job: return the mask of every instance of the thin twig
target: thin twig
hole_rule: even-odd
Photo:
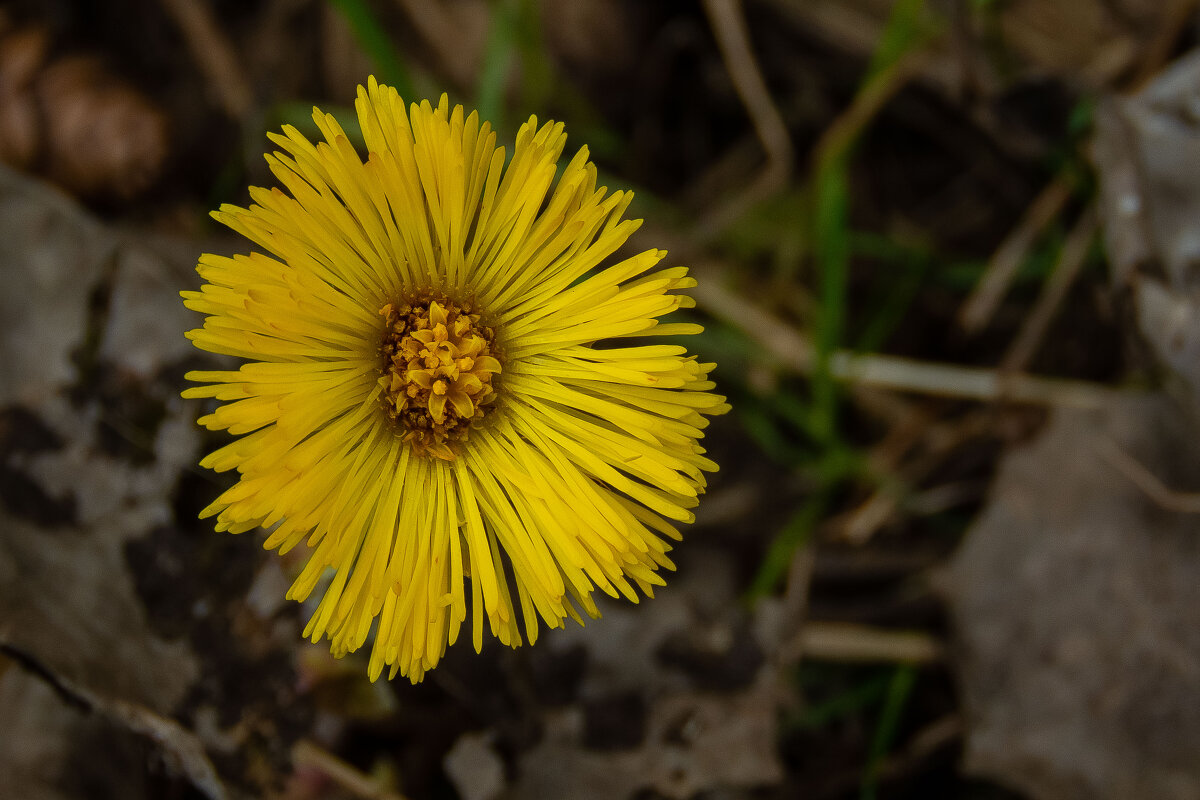
[[[1030,206],[1026,214],[993,255],[984,274],[959,311],[959,324],[967,333],[975,333],[986,327],[1017,271],[1039,235],[1062,210],[1071,195],[1071,186],[1061,174],[1047,185]],[[1192,18],[1200,0],[1184,0],[1167,10],[1166,17],[1151,41],[1142,51],[1144,55],[1132,78],[1125,82],[1124,89],[1131,92],[1139,90],[1162,69],[1182,31]]]
[[[403,795],[384,789],[376,781],[353,766],[309,740],[301,739],[293,746],[292,755],[294,763],[320,771],[344,789],[356,796],[368,800],[407,800]]]
[[[919,415],[922,451],[901,466],[898,456],[893,460],[871,465],[878,474],[895,473],[902,485],[886,484],[878,489],[861,505],[846,514],[846,521],[840,526],[840,537],[851,544],[861,546],[894,517],[904,501],[904,511],[911,513],[928,513],[928,507],[920,509],[921,500],[948,500],[943,491],[962,491],[966,487],[961,484],[939,487],[908,498],[903,493],[907,487],[915,487],[932,473],[948,454],[972,438],[982,437],[992,432],[994,426],[989,411],[977,410],[964,419],[952,422],[935,422],[932,416]]]
[[[220,29],[213,16],[207,0],[161,0],[183,33],[188,48],[197,65],[215,89],[226,112],[235,119],[241,119],[250,109],[253,96],[251,89],[240,66],[233,46]]]
[[[226,800],[228,793],[208,756],[203,744],[197,735],[174,720],[138,703],[97,693],[61,674],[35,654],[6,640],[5,632],[0,632],[0,657],[9,659],[37,679],[45,683],[63,703],[82,713],[96,715],[119,727],[145,737],[157,745],[160,755],[171,769],[188,780],[194,789],[209,800]]]
[[[725,268],[711,264],[694,263],[692,272],[699,277],[698,285],[691,290],[699,305],[714,316],[745,332],[750,338],[763,345],[771,356],[782,366],[799,373],[806,374],[812,369],[815,359],[815,352],[811,342],[793,327],[740,295],[726,289],[721,283]]]
[[[899,504],[896,490],[882,488],[877,490],[864,502],[848,513],[845,523],[840,528],[839,537],[856,546],[861,546],[871,539],[877,531],[884,527],[893,516]]]
[[[1165,13],[1165,17],[1156,28],[1155,34],[1143,50],[1144,56],[1135,73],[1124,87],[1126,91],[1133,92],[1139,91],[1155,76],[1170,59],[1173,50],[1181,35],[1192,21],[1200,0],[1183,0],[1175,4],[1167,3],[1169,7]]]
[[[447,4],[420,0],[395,0],[422,38],[436,53],[440,69],[460,86],[469,86],[475,77],[476,59],[463,56],[463,34],[450,12]]]
[[[823,132],[814,149],[813,163],[819,163],[843,155],[857,139],[867,125],[894,96],[920,74],[922,66],[930,60],[931,53],[926,47],[919,47],[909,51],[865,83],[847,108],[843,110]]]
[[[842,351],[834,356],[830,371],[839,380],[900,390],[954,398],[1091,409],[1104,407],[1115,390],[1092,382],[1018,374],[1003,374],[999,370],[918,361],[900,357],[875,354],[856,355]]]
[[[963,736],[964,728],[961,717],[954,712],[933,721],[916,732],[901,753],[885,758],[878,768],[877,776],[880,781],[892,780],[902,777],[940,750],[952,744]]]
[[[454,39],[456,33],[454,24],[445,6],[438,3],[423,3],[418,0],[395,0],[408,16],[414,27],[429,43],[437,45]]]
[[[1094,444],[1097,450],[1105,459],[1148,497],[1165,510],[1180,513],[1193,514],[1200,513],[1200,493],[1176,491],[1166,486],[1155,474],[1125,451],[1112,438],[1102,437]]]
[[[1067,236],[1058,259],[1040,294],[1032,311],[1028,314],[1002,362],[1002,370],[1018,372],[1025,368],[1034,355],[1068,291],[1081,270],[1098,230],[1098,223],[1094,208],[1088,208]]]
[[[815,564],[815,552],[811,542],[807,541],[794,550],[787,574],[783,599],[783,617],[781,625],[782,630],[790,631],[802,629],[808,612],[812,580]],[[782,643],[775,654],[781,666],[797,663],[804,655],[802,637],[796,636]]]
[[[1116,390],[1092,382],[1017,374],[1004,374],[1000,370],[918,361],[902,357],[876,354],[858,354],[842,350],[834,353],[829,369],[835,379],[854,384],[944,397],[1090,409],[1103,408]],[[814,363],[814,352],[811,342],[792,327],[764,309],[725,289],[721,280],[722,268],[701,262],[694,265],[693,273],[705,276],[692,291],[698,303],[709,312],[748,335],[781,367],[803,374],[811,373]]]
[[[915,494],[906,502],[906,510],[916,516],[933,516],[977,500],[986,493],[987,482],[979,480],[960,480],[942,484]]]
[[[943,649],[935,638],[926,633],[886,630],[848,623],[822,622],[806,622],[798,634],[798,646],[806,659],[843,662],[928,663],[940,660],[943,656]]]
[[[700,167],[696,174],[680,192],[679,201],[682,208],[701,209],[717,206],[718,199],[728,195],[730,186],[742,184],[745,176],[755,171],[762,160],[762,146],[755,133],[746,133],[708,163]]]
[[[792,170],[794,156],[788,130],[770,95],[755,58],[739,0],[704,0],[703,4],[727,70],[767,156],[767,163],[753,181],[740,192],[704,215],[692,234],[697,243],[708,241],[751,207],[775,194],[786,185]]]
[[[909,410],[904,419],[893,425],[883,439],[871,449],[868,462],[870,470],[877,475],[892,475],[897,473],[904,456],[928,434],[930,426],[934,424],[934,414],[927,403],[923,408]],[[862,546],[891,519],[899,502],[899,492],[893,481],[888,481],[872,493],[866,501],[846,513],[844,523],[838,525],[839,537],[856,545]]]
[[[1046,226],[1059,214],[1071,195],[1071,187],[1062,175],[1046,186],[1030,206],[1025,215],[993,254],[984,273],[958,312],[959,326],[968,333],[975,333],[986,327],[1029,251]]]

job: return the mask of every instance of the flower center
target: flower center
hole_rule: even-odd
[[[455,458],[454,443],[464,441],[471,427],[483,418],[496,399],[492,378],[502,370],[496,355],[494,330],[483,325],[477,312],[448,300],[436,300],[427,298],[383,306],[380,311],[387,323],[381,350],[383,361],[380,381],[386,413],[403,431],[404,438],[418,454],[449,460]]]

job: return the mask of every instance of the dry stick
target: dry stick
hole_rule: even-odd
[[[1061,211],[1071,194],[1071,189],[1064,177],[1060,175],[1043,189],[1020,222],[996,251],[989,263],[985,273],[959,312],[959,324],[967,333],[975,333],[986,327],[1018,269],[1041,232]],[[1126,85],[1127,91],[1136,91],[1156,75],[1169,58],[1171,50],[1184,27],[1189,23],[1200,0],[1184,0],[1171,11],[1158,33],[1145,50],[1146,55],[1133,78]]]
[[[706,208],[716,206],[718,198],[729,195],[728,187],[741,184],[745,176],[756,170],[762,159],[762,146],[756,134],[751,132],[743,135],[706,165],[700,168],[696,174],[680,192],[679,205],[685,208]]]
[[[776,193],[786,185],[793,166],[793,152],[788,130],[770,96],[751,48],[749,36],[739,0],[704,0],[703,4],[727,70],[766,153],[767,163],[755,179],[738,194],[704,214],[691,235],[697,245],[709,241],[748,209]]]
[[[1146,55],[1134,76],[1127,83],[1124,88],[1130,92],[1138,91],[1153,78],[1170,59],[1172,51],[1184,30],[1191,22],[1200,0],[1183,0],[1167,10],[1166,19],[1158,26],[1157,33],[1145,48]]]
[[[1061,211],[1071,194],[1071,187],[1061,174],[1044,188],[1027,211],[1025,215],[992,256],[983,275],[958,313],[959,326],[968,333],[975,333],[987,326],[1020,266],[1040,234]]]
[[[898,458],[894,464],[887,464],[888,471],[900,473],[906,485],[914,486],[934,471],[948,453],[970,438],[982,436],[991,431],[993,427],[987,414],[982,411],[977,411],[961,423],[932,423],[924,428],[926,448],[907,464],[901,467]],[[876,490],[868,500],[845,516],[846,521],[841,528],[841,539],[858,546],[863,545],[894,516],[902,499],[894,487],[885,486]],[[930,436],[944,429],[951,435]]]
[[[15,663],[31,676],[44,683],[66,705],[80,712],[99,717],[153,741],[171,770],[186,778],[193,787],[209,800],[226,800],[228,794],[199,737],[176,721],[138,703],[97,693],[58,672],[33,653],[7,640],[8,629],[0,630],[0,659],[7,663]]]
[[[443,5],[436,3],[420,2],[420,0],[396,0],[397,4],[406,13],[416,29],[425,40],[435,46],[443,42],[451,41],[457,38],[456,32],[453,22],[449,17],[447,10]]]
[[[1180,492],[1165,486],[1159,478],[1146,467],[1126,452],[1110,438],[1102,437],[1094,444],[1096,450],[1131,482],[1159,506],[1168,511],[1191,514],[1200,513],[1200,493]]]
[[[952,398],[1011,402],[1090,409],[1102,408],[1117,391],[1092,382],[1017,374],[1003,374],[997,370],[920,361],[894,356],[837,351],[831,359],[830,370],[835,379],[859,385]],[[762,308],[730,292],[721,284],[721,269],[710,264],[696,263],[694,273],[707,275],[692,291],[698,302],[708,311],[751,338],[782,367],[804,375],[813,369],[814,353],[811,342],[793,328]]]
[[[845,153],[867,125],[896,94],[920,74],[923,65],[929,62],[932,54],[928,47],[919,47],[906,53],[891,65],[868,81],[856,95],[853,101],[824,131],[814,148],[813,163],[818,164],[836,154]]]
[[[975,480],[965,479],[941,484],[912,495],[907,504],[907,510],[914,516],[933,516],[982,498],[986,493],[988,481],[979,479]]]
[[[462,86],[472,86],[476,77],[473,73],[472,59],[465,59],[454,48],[462,48],[462,37],[445,4],[423,0],[396,0],[397,4],[406,14],[421,37],[436,54],[439,66],[453,81]]]
[[[857,355],[841,351],[833,357],[831,371],[835,378],[850,382],[954,398],[1010,402],[1089,409],[1103,408],[1115,390],[1092,382],[1042,377],[1023,374],[1004,374],[994,369],[978,368],[918,361],[900,357],[873,354]]]
[[[1024,369],[1034,355],[1069,289],[1080,272],[1098,230],[1098,222],[1094,207],[1089,207],[1067,236],[1058,260],[1044,285],[1033,309],[1025,319],[1020,330],[1002,361],[1001,369],[1008,372],[1018,372]]]
[[[347,791],[356,796],[368,800],[407,800],[403,795],[383,789],[376,781],[356,768],[309,740],[301,739],[294,744],[292,751],[293,760],[297,766],[305,766],[321,772]]]
[[[793,631],[802,628],[808,611],[812,578],[815,566],[815,551],[811,541],[806,541],[797,548],[792,555],[785,582],[782,613],[782,630]],[[803,647],[804,643],[801,636],[792,636],[788,640],[781,642],[774,654],[777,664],[785,666],[797,663],[804,657]]]
[[[912,767],[927,759],[939,750],[955,742],[963,736],[964,728],[962,718],[956,713],[952,713],[935,720],[914,733],[909,743],[901,753],[885,758],[877,771],[877,778],[882,781],[900,777],[909,772]]]
[[[943,656],[942,648],[936,639],[928,633],[886,630],[848,623],[810,621],[805,623],[797,635],[796,645],[806,659],[846,662],[873,662],[922,664],[940,660]]]
[[[851,511],[840,531],[840,538],[855,546],[863,546],[872,538],[877,531],[884,527],[893,516],[900,502],[893,491],[878,489],[867,500]]]
[[[811,342],[791,326],[745,298],[726,289],[722,284],[723,275],[727,274],[727,269],[712,262],[702,263],[693,262],[693,275],[703,276],[692,290],[693,295],[701,306],[712,314],[744,332],[767,349],[780,365],[802,374],[810,372],[815,361],[815,352]]]
[[[239,119],[247,113],[252,103],[252,93],[232,45],[219,28],[206,0],[161,0],[182,31],[192,57],[206,77],[213,85],[226,112],[235,119]]]
[[[871,470],[877,474],[895,474],[905,456],[927,433],[934,421],[931,409],[927,406],[909,413],[908,418],[892,426],[882,441],[873,447],[868,462]],[[889,486],[881,486],[864,502],[845,515],[845,522],[839,525],[839,537],[856,545],[865,544],[892,516],[899,502],[896,489]]]

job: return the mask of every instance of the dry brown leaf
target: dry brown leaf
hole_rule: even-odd
[[[0,160],[20,169],[27,169],[32,166],[39,151],[39,124],[33,86],[38,71],[44,61],[48,42],[45,33],[39,30],[28,29],[9,34],[0,39]]]
[[[1200,403],[1200,217],[1200,115],[1196,112],[1197,87],[1200,83],[1200,52],[1183,58],[1138,95],[1126,98],[1112,97],[1103,102],[1097,115],[1097,133],[1094,157],[1101,184],[1100,207],[1115,287],[1131,290],[1139,330],[1161,362],[1182,379],[1194,402]]]
[[[663,796],[682,800],[713,789],[774,786],[784,778],[776,751],[776,739],[778,688],[766,677],[750,690],[729,695],[682,692],[661,697],[649,707],[644,741],[637,749],[598,751],[586,747],[584,717],[577,708],[548,715],[542,743],[522,755],[514,796],[521,798],[571,797],[575,800],[614,800],[634,797],[648,788]]]
[[[70,389],[91,378],[89,363],[99,357],[106,328],[118,343],[120,319],[104,324],[103,309],[114,297],[135,290],[151,308],[158,307],[156,330],[138,330],[158,343],[127,371],[123,352],[113,352],[105,368],[117,372],[160,369],[174,356],[171,341],[181,335],[186,320],[161,269],[149,271],[140,255],[56,193],[4,171],[0,175],[0,259],[7,265],[0,300],[0,370],[4,375],[0,399],[0,645],[57,689],[58,699],[34,693],[51,729],[60,731],[56,748],[25,726],[40,724],[27,705],[0,704],[0,728],[31,747],[0,748],[0,774],[27,775],[32,782],[16,791],[38,797],[72,769],[70,740],[81,725],[93,730],[97,719],[152,741],[214,798],[224,796],[197,740],[168,718],[200,671],[185,641],[165,641],[152,630],[128,567],[125,547],[170,518],[170,497],[181,467],[193,459],[199,442],[179,402],[158,427],[150,447],[160,462],[139,465],[104,450],[93,408],[72,403]],[[9,669],[0,680],[9,692],[29,685],[29,674]],[[48,708],[65,702],[76,710],[64,716]]]
[[[1169,485],[1182,490],[1200,488],[1200,466],[1195,433],[1176,406],[1161,396],[1115,399],[1100,412],[1058,410],[1038,441],[1005,457],[988,504],[950,568],[945,585],[959,643],[959,670],[965,708],[967,768],[1046,800],[1124,800],[1128,798],[1195,800],[1200,790],[1200,626],[1196,625],[1200,598],[1200,540],[1197,515],[1169,512],[1155,503],[1122,469],[1097,448],[1110,440]]]
[[[110,796],[138,800],[191,786],[212,799],[225,796],[204,748],[222,752],[222,769],[246,786],[266,786],[285,768],[297,710],[288,655],[280,656],[269,622],[255,617],[233,592],[250,590],[256,546],[246,539],[242,558],[220,558],[233,537],[203,537],[175,518],[180,480],[195,462],[200,445],[192,407],[178,397],[177,377],[191,352],[183,333],[196,322],[178,299],[178,289],[193,280],[191,262],[163,256],[167,243],[122,235],[93,220],[60,193],[0,166],[0,362],[0,603],[0,648],[23,666],[0,673],[0,731],[22,746],[0,747],[0,795],[31,798]],[[280,619],[290,649],[296,634]]]
[[[692,543],[686,565],[668,585],[657,591],[652,615],[615,603],[602,605],[604,615],[584,628],[572,627],[549,634],[537,646],[548,650],[585,649],[588,663],[580,684],[581,704],[545,714],[542,741],[519,757],[518,774],[510,795],[517,798],[570,797],[580,800],[629,798],[647,789],[669,798],[687,798],[708,790],[770,786],[784,779],[775,743],[778,711],[786,691],[738,609],[732,563],[717,552]]]
[[[18,168],[45,176],[75,195],[90,199],[129,199],[147,190],[159,176],[168,153],[168,128],[165,115],[140,92],[115,76],[99,59],[82,55],[52,56],[48,36],[40,29],[17,29],[0,36],[0,160]]]

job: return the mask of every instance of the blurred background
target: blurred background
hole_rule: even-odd
[[[1192,0],[703,0],[8,0],[0,4],[0,291],[0,798],[563,799],[972,798],[1200,798],[1200,462],[1196,446],[1200,356],[1200,18]],[[178,399],[186,370],[213,364],[181,336],[200,321],[180,306],[200,253],[248,249],[206,216],[221,202],[248,203],[247,185],[274,185],[262,158],[267,132],[289,123],[315,136],[311,106],[336,114],[354,136],[353,92],[372,73],[414,101],[442,94],[481,112],[507,144],[529,114],[566,122],[569,154],[586,142],[607,186],[636,190],[631,216],[646,219],[628,249],[665,248],[700,279],[693,316],[707,331],[683,343],[719,365],[715,378],[735,410],[712,424],[704,444],[721,467],[675,555],[679,570],[651,603],[602,605],[604,618],[515,651],[460,642],[422,685],[366,681],[365,654],[338,660],[299,639],[307,610],[282,598],[299,561],[262,552],[260,534],[218,535],[195,515],[229,482],[194,465],[223,439],[195,428],[200,405]]]

